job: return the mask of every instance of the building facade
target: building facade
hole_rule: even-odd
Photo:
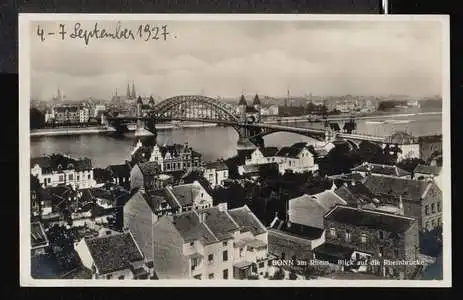
[[[152,150],[149,161],[156,162],[159,164],[162,172],[171,172],[190,169],[197,168],[201,167],[201,155],[190,147],[189,147],[187,143],[183,145],[177,144],[165,146],[161,146],[155,145]]]
[[[390,277],[398,279],[411,279],[418,266],[419,242],[418,225],[415,219],[371,210],[367,210],[345,206],[337,206],[325,215],[325,236],[326,244],[342,247],[350,249],[353,259],[358,262],[365,262],[367,267],[367,272],[375,273],[384,277]],[[393,265],[389,262],[398,262],[396,261],[412,262],[416,263],[409,265],[405,264]],[[370,263],[375,260],[379,263],[378,264]]]
[[[77,188],[88,188],[96,186],[96,182],[93,177],[93,169],[91,160],[86,158],[77,160],[67,156],[56,154],[53,155],[35,158],[31,158],[31,174],[36,177],[37,177],[42,187],[47,187],[51,186],[54,187],[60,185],[71,185]]]
[[[229,170],[226,164],[222,161],[219,161],[211,163],[205,165],[203,175],[208,181],[212,189],[218,186],[223,186],[225,179],[226,181],[229,177]]]
[[[228,210],[225,203],[219,206],[197,211],[190,211],[170,217],[162,217],[154,226],[154,234],[157,238],[154,247],[154,265],[160,279],[246,279],[250,277],[261,278],[268,276],[267,230],[247,207]]]
[[[80,111],[79,106],[75,105],[61,105],[53,107],[53,112],[54,120],[55,124],[76,124],[80,123]]]

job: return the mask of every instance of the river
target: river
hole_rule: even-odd
[[[118,137],[100,134],[93,135],[55,136],[31,137],[31,157],[56,153],[68,154],[75,158],[86,157],[92,159],[94,166],[103,168],[111,164],[118,164],[130,159],[130,153],[136,142],[136,137],[131,135]],[[230,127],[207,127],[203,128],[185,128],[158,130],[157,144],[188,143],[195,150],[202,154],[205,161],[211,161],[220,158],[227,158],[236,154],[236,147],[238,136],[234,129]],[[375,120],[357,120],[357,131],[372,135],[387,136],[396,131],[406,131],[415,136],[442,134],[442,115],[426,115],[387,117]],[[291,133],[278,132],[264,137],[265,146],[283,146],[302,141],[307,142],[314,141],[310,138]],[[323,128],[323,123],[300,123],[281,123],[301,127]],[[340,122],[341,128],[344,122]]]

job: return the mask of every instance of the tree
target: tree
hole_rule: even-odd
[[[110,171],[106,169],[96,168],[95,168],[93,172],[94,172],[94,178],[97,183],[104,183],[112,181],[112,176]]]
[[[292,280],[296,280],[297,278],[297,276],[295,272],[293,271],[291,271],[289,275],[289,279]]]
[[[360,159],[364,162],[377,163],[384,164],[386,159],[385,158],[383,149],[378,145],[374,143],[367,141],[362,141],[359,145],[358,154]]]
[[[274,274],[271,278],[271,280],[283,280],[285,276],[285,274],[282,268],[278,268],[275,272]]]
[[[426,163],[422,160],[418,158],[407,158],[397,163],[397,167],[401,168],[402,169],[411,173],[414,171],[418,164],[424,164]]]
[[[35,108],[31,108],[30,111],[30,129],[39,129],[44,127],[45,123],[45,115],[39,110]]]

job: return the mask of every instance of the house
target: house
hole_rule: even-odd
[[[130,182],[130,173],[131,169],[127,162],[126,164],[112,165],[108,166],[107,169],[110,173],[114,183],[119,185],[123,185],[131,183]]]
[[[211,188],[215,188],[217,186],[223,186],[224,181],[229,178],[229,170],[227,165],[222,161],[218,161],[210,163],[209,163],[205,165],[204,170],[203,176],[208,180],[211,187]]]
[[[351,169],[351,172],[359,174],[365,177],[368,175],[389,176],[402,178],[411,179],[411,173],[393,165],[387,165],[377,164],[365,162],[360,165]]]
[[[367,208],[374,209],[380,202],[376,197],[364,184],[360,182],[353,181],[351,182],[345,182],[334,191],[336,195],[344,200],[349,206]]]
[[[370,175],[366,179],[364,184],[379,201],[383,204],[393,205],[398,207],[403,206],[403,215],[416,218],[419,231],[427,230],[431,230],[442,225],[442,191],[434,181],[415,180],[391,177]]]
[[[131,169],[130,174],[130,190],[132,191],[136,189],[143,188],[149,189],[155,187],[159,186],[161,180],[162,183],[163,179],[158,176],[161,175],[161,168],[159,164],[155,162],[149,161],[151,162],[138,163]]]
[[[346,268],[356,269],[360,271],[378,274],[384,277],[390,277],[399,279],[410,279],[414,274],[418,266],[419,242],[418,225],[415,219],[376,211],[338,205],[325,215],[325,243],[314,250],[316,259],[338,259],[342,261],[347,260],[359,263],[352,266],[345,265]],[[393,264],[398,261],[407,261],[411,264]]]
[[[265,277],[268,269],[267,252],[267,230],[246,206],[239,208],[228,210],[226,203],[222,203],[215,207],[194,211],[189,211],[173,216],[162,216],[153,226],[156,239],[154,245],[154,266],[160,279],[245,279],[251,277]]]
[[[161,146],[155,145],[153,146],[150,154],[149,161],[158,163],[162,172],[166,173],[174,171],[186,170],[192,168],[197,168],[201,167],[201,154],[195,151],[186,143],[183,145],[178,144]]]
[[[50,186],[55,187],[59,185],[72,185],[78,188],[86,188],[96,186],[96,182],[93,177],[93,169],[91,160],[86,158],[77,160],[70,157],[58,154],[53,154],[53,155],[34,158],[31,159],[31,174],[36,177],[37,177],[42,187],[46,187]]]
[[[261,148],[256,148],[251,154],[250,159],[247,159],[245,162],[246,165],[263,164],[264,164],[272,162],[272,159],[278,151],[278,147],[259,147]]]
[[[435,177],[439,176],[440,173],[442,168],[438,166],[431,166],[420,164],[418,164],[414,170],[413,172],[414,176],[414,179],[421,180],[425,180],[432,179]]]
[[[50,244],[46,234],[44,230],[43,225],[39,222],[35,222],[31,223],[31,256],[35,256],[42,255],[46,254],[46,251]]]
[[[212,197],[202,185],[198,181],[194,181],[193,183],[189,184],[185,184],[173,186],[167,186],[165,190],[172,207],[178,208],[180,212],[184,211],[200,209],[205,209],[213,206],[213,201]]]
[[[109,232],[109,234],[92,238],[84,238],[76,245],[76,250],[84,266],[92,271],[92,279],[149,279],[151,271],[145,262],[145,258],[129,230],[122,233]]]
[[[272,158],[272,162],[277,162],[279,166],[280,173],[285,173],[288,169],[295,173],[301,173],[311,171],[318,171],[318,166],[314,160],[314,155],[307,147],[307,143],[299,142],[301,143],[296,143],[289,147],[283,147],[276,153],[274,158]]]
[[[427,162],[430,159],[437,153],[441,153],[443,152],[442,144],[443,146],[442,139],[442,135],[434,135],[430,136],[419,136],[418,141],[420,149],[420,157],[422,160]]]

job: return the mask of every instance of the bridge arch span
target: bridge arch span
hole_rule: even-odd
[[[234,109],[230,106],[216,99],[204,96],[194,95],[181,95],[168,98],[160,102],[153,107],[154,113],[159,117],[163,117],[177,119],[193,120],[195,119],[199,120],[204,119],[226,121],[237,123],[240,121],[238,116],[234,113]]]

